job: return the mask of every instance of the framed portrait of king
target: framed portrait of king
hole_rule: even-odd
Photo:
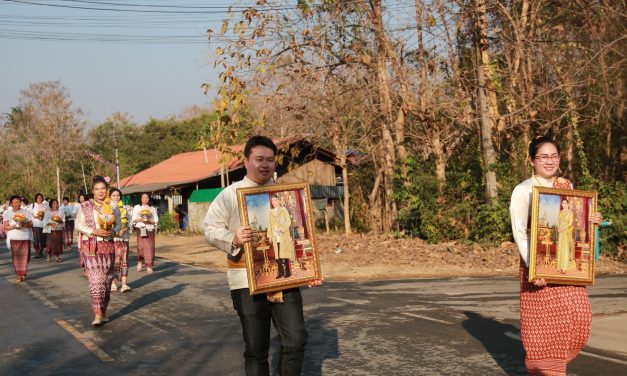
[[[544,278],[547,283],[575,285],[593,285],[595,277],[595,226],[590,221],[590,215],[597,211],[597,193],[592,191],[570,190],[541,187],[533,187],[532,196],[530,239],[529,282],[536,278]]]
[[[241,224],[251,227],[253,234],[253,240],[244,244],[244,253],[251,295],[256,294],[273,292],[295,287],[307,285],[312,281],[322,278],[316,241],[310,191],[308,183],[298,183],[248,188],[237,189],[239,209]]]

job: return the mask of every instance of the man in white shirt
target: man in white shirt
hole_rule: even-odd
[[[283,290],[283,302],[273,302],[264,294],[250,296],[245,262],[243,256],[243,244],[252,240],[252,231],[249,226],[241,226],[237,198],[237,188],[255,187],[275,184],[272,180],[275,170],[275,156],[278,149],[271,139],[261,136],[253,136],[248,141],[244,149],[245,159],[244,163],[247,173],[243,180],[231,184],[218,195],[209,208],[204,221],[204,230],[208,243],[227,253],[228,263],[227,275],[234,307],[240,317],[245,345],[245,367],[246,375],[269,375],[268,357],[270,334],[270,325],[272,321],[279,332],[280,350],[277,371],[279,375],[299,375],[301,371],[307,335],[305,328],[301,294],[298,288]],[[319,286],[322,281],[317,281],[309,286]]]

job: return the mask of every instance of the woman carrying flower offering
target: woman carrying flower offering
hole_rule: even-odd
[[[7,234],[7,245],[11,251],[13,264],[17,278],[16,281],[21,282],[26,279],[28,265],[30,258],[30,246],[32,237],[32,233],[31,229],[33,225],[33,221],[32,214],[27,210],[21,208],[21,198],[18,196],[11,196],[10,201],[12,210],[4,212],[3,228]]]
[[[59,209],[63,215],[64,228],[63,229],[63,242],[66,247],[70,248],[73,243],[74,222],[76,215],[76,210],[75,206],[70,204],[68,197],[63,197],[61,206]]]
[[[44,217],[46,212],[48,208],[44,202],[44,198],[41,193],[37,193],[35,197],[35,203],[32,204],[32,213],[33,223],[32,232],[34,240],[35,258],[39,258],[43,257],[43,252],[46,247],[46,235],[43,231],[44,225]]]
[[[155,236],[158,219],[156,209],[150,205],[150,196],[146,193],[141,194],[141,205],[136,205],[133,210],[132,221],[136,228],[137,238],[137,253],[138,257],[137,270],[142,271],[142,262],[145,263],[147,273],[153,273],[153,263],[155,252]]]
[[[130,233],[131,214],[129,208],[125,207],[121,199],[121,191],[114,187],[110,192],[111,205],[115,207],[117,206],[120,213],[120,218],[121,228],[114,238],[115,255],[114,260],[114,278],[111,287],[111,291],[117,291],[118,287],[115,280],[121,282],[120,292],[124,292],[131,291],[131,288],[127,285],[128,267],[128,260]]]
[[[120,214],[117,207],[111,207],[108,195],[108,181],[101,176],[94,176],[92,181],[93,201],[84,201],[78,213],[76,220],[76,229],[83,235],[81,249],[88,279],[93,311],[95,315],[92,325],[99,326],[108,321],[106,314],[107,307],[110,299],[111,285],[113,278],[114,254],[114,236],[120,229]]]
[[[51,263],[51,257],[55,256],[57,262],[62,262],[61,256],[63,252],[63,212],[59,208],[58,200],[52,198],[49,203],[50,205],[50,210],[46,212],[44,219],[45,226],[43,231],[47,236],[47,248],[48,252],[47,261]]]

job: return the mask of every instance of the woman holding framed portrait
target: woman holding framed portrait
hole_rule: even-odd
[[[586,286],[547,284],[544,278],[536,278],[529,282],[530,249],[529,244],[529,219],[533,187],[550,187],[562,189],[573,189],[572,183],[568,180],[558,176],[560,157],[558,144],[549,136],[542,136],[535,139],[529,144],[528,155],[533,171],[532,177],[517,185],[512,194],[510,208],[513,235],[521,256],[520,269],[520,316],[521,338],[526,354],[525,362],[529,375],[565,375],[568,362],[575,358],[586,342],[590,331],[592,314]],[[572,213],[568,201],[562,205],[564,216],[560,215],[560,222],[558,226],[558,236],[572,236]],[[558,270],[562,261],[566,266],[570,259],[571,241],[563,241],[568,250],[558,250]],[[596,225],[601,222],[601,214],[592,212],[589,220]]]

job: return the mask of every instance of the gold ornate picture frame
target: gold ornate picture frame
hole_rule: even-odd
[[[252,227],[253,240],[244,244],[245,258],[250,291],[251,295],[272,292],[307,285],[312,281],[322,279],[318,250],[316,242],[310,190],[308,183],[299,183],[238,189],[237,193],[241,225]]]
[[[590,221],[590,215],[597,211],[597,192],[591,191],[561,189],[541,187],[533,187],[532,200],[530,242],[529,281],[538,278],[544,278],[547,283],[575,285],[593,285],[595,278],[595,226]]]

